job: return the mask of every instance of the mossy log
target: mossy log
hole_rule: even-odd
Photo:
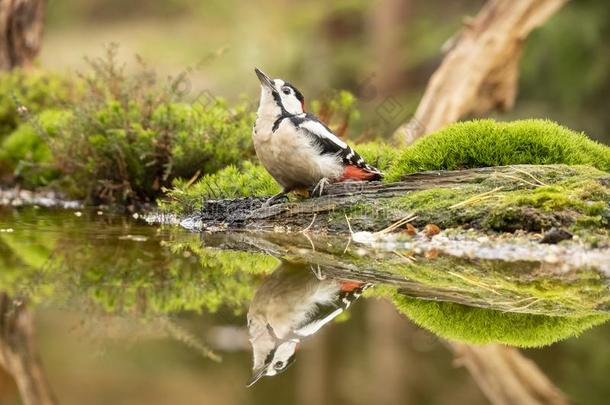
[[[397,182],[391,183],[374,182],[370,183],[353,182],[332,184],[326,187],[322,196],[277,204],[266,208],[261,206],[266,198],[258,197],[206,201],[198,212],[182,222],[184,226],[195,230],[218,229],[282,229],[288,231],[297,231],[308,227],[313,231],[325,233],[349,233],[348,217],[354,231],[378,231],[408,215],[418,215],[413,223],[418,227],[433,222],[444,228],[459,226],[492,231],[514,231],[520,229],[537,232],[554,227],[589,227],[593,229],[607,229],[610,216],[610,175],[587,166],[543,165],[516,165],[451,171],[431,171],[407,175]]]

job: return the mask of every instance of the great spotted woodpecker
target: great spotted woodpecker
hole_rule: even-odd
[[[296,351],[302,339],[315,333],[349,307],[370,284],[358,281],[322,279],[303,265],[283,261],[269,277],[265,279],[257,290],[248,310],[247,319],[251,345],[253,350],[253,374],[248,386],[252,385],[263,376],[273,376],[282,372],[294,361]]]
[[[301,92],[291,84],[279,79],[271,79],[256,67],[255,71],[261,83],[261,94],[257,116],[253,131],[253,141],[257,156],[263,165],[277,182],[282,186],[284,190],[267,201],[265,205],[271,205],[274,201],[292,191],[312,188],[322,193],[324,185],[330,182],[335,182],[352,180],[363,181],[380,180],[383,175],[378,169],[367,164],[361,156],[337,136],[315,116],[304,112],[304,98]]]

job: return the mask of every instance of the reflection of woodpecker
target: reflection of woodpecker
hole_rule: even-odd
[[[302,338],[312,335],[350,306],[370,284],[357,281],[330,279],[319,280],[305,265],[282,262],[274,272],[259,287],[252,301],[247,315],[249,332],[253,351],[253,376],[248,386],[250,386],[263,376],[271,376],[281,373],[294,361],[295,353]]]

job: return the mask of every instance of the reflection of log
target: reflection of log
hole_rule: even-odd
[[[0,365],[14,378],[20,392],[23,403],[27,405],[47,405],[57,403],[48,383],[35,346],[34,337],[33,315],[23,302],[17,302],[4,293],[0,293]]]
[[[9,70],[19,66],[28,67],[32,65],[33,60],[39,52],[42,38],[45,0],[0,0],[0,70]]]
[[[441,65],[431,78],[413,119],[396,130],[395,137],[402,142],[411,143],[425,134],[435,131],[471,113],[481,113],[496,108],[503,110],[510,109],[513,105],[517,91],[518,67],[524,42],[531,31],[541,25],[568,0],[489,0],[476,17],[465,22],[463,30],[450,41],[450,48]]]
[[[457,363],[466,367],[483,392],[494,405],[528,404],[533,405],[559,405],[568,404],[568,400],[548,379],[538,367],[530,360],[526,358],[516,349],[499,345],[474,346],[455,342],[450,342],[449,346],[455,354]]]
[[[507,312],[562,316],[574,314],[574,309],[554,301],[541,300],[515,287],[520,284],[526,284],[538,279],[553,280],[559,283],[567,282],[575,292],[575,283],[564,277],[571,273],[566,267],[559,267],[555,264],[546,267],[537,261],[526,262],[524,259],[519,262],[519,273],[514,275],[513,287],[506,286],[493,289],[475,282],[467,285],[441,286],[431,282],[423,282],[410,278],[405,272],[393,273],[391,269],[399,269],[405,267],[405,258],[396,254],[396,250],[385,252],[370,250],[363,256],[352,256],[353,251],[364,249],[357,246],[347,255],[342,254],[350,242],[348,237],[326,236],[318,235],[311,238],[303,234],[263,232],[259,233],[247,232],[201,233],[203,246],[232,250],[262,253],[282,259],[303,263],[312,270],[319,267],[325,276],[336,279],[360,281],[375,284],[383,284],[395,287],[400,294],[424,300],[458,303],[472,307],[492,309]],[[492,271],[487,260],[483,256],[479,257],[442,259],[442,254],[440,258],[424,260],[432,265],[434,259],[439,267],[435,272],[423,269],[430,281],[444,276],[442,269],[450,269],[458,274],[469,268],[468,277],[472,282],[475,273],[482,281],[485,272]],[[594,309],[601,314],[610,313],[610,306],[601,303]],[[408,266],[418,267],[416,260]],[[605,288],[608,284],[605,280],[601,288]],[[384,262],[384,268],[380,268],[380,262]],[[584,290],[589,290],[591,286],[587,285]],[[586,311],[593,310],[588,305]]]

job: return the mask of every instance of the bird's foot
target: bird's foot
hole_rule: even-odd
[[[313,273],[315,276],[319,281],[323,281],[326,280],[327,276],[323,274],[322,275],[322,271],[319,265],[316,265],[315,269],[313,265],[310,265],[310,268]]]
[[[313,196],[317,194],[320,198],[323,195],[324,187],[330,184],[330,182],[328,178],[322,178],[317,184],[314,188],[311,194]]]

